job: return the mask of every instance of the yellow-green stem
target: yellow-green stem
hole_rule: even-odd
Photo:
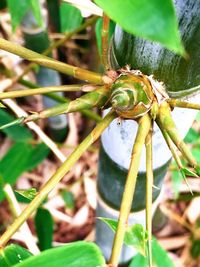
[[[33,200],[24,210],[20,215],[14,222],[1,237],[0,240],[0,247],[2,247],[6,245],[6,244],[12,236],[19,228],[39,206],[47,196],[52,189],[56,186],[63,177],[71,168],[76,162],[92,143],[94,143],[105,129],[111,122],[115,117],[115,115],[114,111],[111,111],[93,130],[82,142],[74,151],[63,164],[56,172],[47,182],[48,183],[44,184],[40,191]]]
[[[152,155],[152,126],[147,137],[145,141],[146,149],[146,229],[148,233],[148,251],[149,261],[149,265],[150,267],[154,266],[152,264],[152,198],[153,178],[153,174]]]
[[[124,238],[125,233],[128,222],[128,218],[131,208],[133,198],[134,194],[138,171],[139,167],[140,159],[143,145],[144,145],[146,137],[150,129],[151,125],[151,120],[148,114],[146,114],[139,120],[138,124],[138,129],[131,156],[131,161],[126,181],[123,195],[121,204],[119,217],[117,230],[115,236],[110,261],[110,266],[117,267],[120,255],[123,244]]]
[[[93,72],[77,67],[64,63],[32,51],[28,49],[21,46],[0,38],[0,49],[2,49],[9,52],[17,55],[21,57],[36,63],[42,66],[56,70],[60,72],[74,77],[81,80],[84,80],[91,83],[100,84],[108,83],[112,82],[110,78],[106,76],[103,76],[97,73]]]
[[[195,109],[200,110],[200,104],[191,103],[184,101],[183,101],[176,99],[168,99],[167,101],[170,105],[172,107],[178,107],[182,108]]]
[[[156,120],[160,128],[165,130],[171,139],[187,160],[191,166],[195,168],[198,166],[197,163],[190,150],[185,143],[181,138],[179,134],[175,124],[172,118],[171,113],[170,107],[168,103],[167,102],[163,102],[160,106]]]
[[[80,91],[84,88],[83,85],[64,85],[60,86],[54,86],[38,88],[32,89],[27,89],[15,90],[13,91],[0,93],[0,99],[15,98],[19,97],[23,97],[33,95],[41,94],[45,94],[53,92],[65,92]]]

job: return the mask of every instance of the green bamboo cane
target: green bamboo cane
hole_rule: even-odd
[[[105,117],[82,142],[82,143],[78,145],[76,149],[74,151],[62,165],[50,179],[43,186],[40,191],[32,201],[24,210],[21,214],[13,223],[1,237],[0,240],[0,248],[5,246],[6,244],[12,236],[19,228],[28,218],[39,206],[47,196],[52,189],[56,186],[63,177],[71,168],[81,156],[89,147],[91,145],[98,139],[101,134],[108,126],[115,117],[115,113],[112,109]]]
[[[145,141],[146,151],[146,229],[148,233],[148,250],[149,262],[149,266],[151,267],[153,266],[152,263],[152,197],[153,191],[152,193],[153,185],[153,177],[152,150],[152,126],[147,136]]]
[[[65,97],[52,93],[47,93],[46,96],[50,98],[55,100],[60,103],[69,103],[71,100],[69,98]],[[100,122],[102,119],[99,115],[95,113],[90,110],[81,110],[80,112],[85,116],[91,119],[92,119],[97,122]],[[35,83],[29,81],[21,78],[19,81],[19,83],[27,87],[35,89],[35,88],[39,88],[39,85]]]
[[[181,138],[179,134],[175,124],[171,116],[171,112],[169,104],[167,102],[163,102],[160,106],[156,120],[160,128],[166,130],[167,133],[171,139],[187,160],[190,165],[198,172],[199,172],[197,163],[190,150],[185,143]]]
[[[68,113],[82,110],[83,109],[87,109],[98,106],[102,107],[107,101],[108,100],[108,96],[109,92],[107,87],[102,87],[92,92],[90,92],[86,94],[79,98],[75,99],[75,100],[65,104],[56,105],[55,107],[49,108],[42,111],[38,113],[35,113],[27,117],[26,117],[24,122],[34,121],[40,119],[48,118],[49,117],[58,115],[64,113]]]
[[[109,264],[113,267],[117,267],[119,259],[124,239],[127,223],[128,225],[128,218],[131,208],[133,198],[134,194],[138,171],[139,167],[140,159],[143,145],[144,145],[146,137],[149,132],[151,125],[151,120],[148,114],[145,114],[138,122],[138,129],[134,145],[132,151],[130,167],[128,173],[124,190],[121,204],[117,230],[115,236],[111,256]]]
[[[43,52],[43,55],[49,55],[52,51],[52,50],[57,48],[62,45],[74,35],[77,33],[78,33],[94,23],[97,19],[97,17],[95,16],[91,18],[90,18],[84,23],[81,25],[76,29],[70,32],[64,34],[66,35],[61,39],[54,42]],[[14,82],[16,83],[18,81],[31,70],[36,66],[38,65],[34,63],[32,63],[28,65],[20,75],[14,78]]]
[[[168,99],[167,101],[170,105],[170,106],[174,108],[175,107],[186,108],[191,109],[195,109],[200,110],[200,104],[191,103],[184,101],[182,101],[178,99]]]
[[[40,54],[32,51],[28,49],[21,46],[0,38],[0,49],[2,49],[9,52],[17,55],[21,57],[34,62],[42,66],[46,67],[51,68],[60,72],[74,77],[78,79],[97,84],[111,83],[112,79],[107,76],[102,75],[77,67],[64,63],[60,62],[56,60]]]
[[[0,99],[15,98],[28,96],[42,94],[46,94],[52,92],[72,92],[83,91],[84,93],[84,86],[80,84],[81,85],[68,85],[54,86],[40,87],[33,90],[31,89],[23,89],[0,93]]]

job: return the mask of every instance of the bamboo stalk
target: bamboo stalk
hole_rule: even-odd
[[[108,58],[108,51],[109,35],[109,31],[110,19],[104,12],[103,14],[103,23],[101,36],[102,40],[102,61],[105,68],[107,70],[109,69]]]
[[[148,114],[147,114],[141,118],[138,123],[139,123],[138,129],[134,145],[133,146],[131,157],[131,161],[127,177],[121,204],[118,225],[114,240],[112,252],[110,260],[110,266],[115,267],[118,265],[120,255],[123,244],[126,227],[128,223],[128,217],[131,209],[135,188],[137,177],[139,166],[142,149],[145,142],[146,137],[149,132],[151,126],[151,122],[150,118]]]
[[[52,92],[71,92],[84,91],[84,86],[82,85],[62,85],[60,86],[52,86],[35,88],[34,90],[30,89],[23,89],[0,93],[0,99],[15,98],[28,96],[40,94],[46,94]]]
[[[0,248],[5,246],[6,244],[12,236],[18,229],[38,207],[47,196],[52,189],[56,186],[63,177],[71,168],[75,163],[87,149],[90,145],[94,143],[105,129],[111,122],[115,117],[115,115],[114,111],[112,111],[108,113],[108,114],[93,130],[77,147],[74,151],[63,164],[49,180],[43,186],[40,191],[32,201],[23,211],[14,222],[0,238]]]
[[[56,60],[40,54],[32,51],[28,49],[21,46],[0,38],[0,49],[2,49],[9,52],[17,55],[21,57],[34,62],[42,66],[56,70],[60,72],[74,77],[81,80],[84,80],[88,82],[98,84],[111,83],[112,79],[106,76],[103,76],[97,73],[90,71],[77,67],[64,63],[60,62]]]
[[[184,108],[193,109],[200,110],[200,104],[191,103],[184,101],[182,101],[178,99],[168,99],[167,102],[168,102],[170,106],[174,108],[175,107]]]
[[[152,259],[152,197],[153,191],[152,193],[153,183],[153,176],[152,149],[152,126],[149,132],[145,141],[146,151],[146,229],[148,233],[148,250],[149,262],[149,266],[151,267],[153,266]]]

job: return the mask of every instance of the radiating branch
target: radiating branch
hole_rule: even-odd
[[[74,151],[63,164],[56,172],[43,186],[40,191],[32,201],[23,211],[14,222],[0,238],[0,247],[4,247],[9,240],[12,236],[19,228],[29,217],[39,206],[47,196],[51,190],[55,189],[54,188],[59,182],[63,177],[71,168],[81,156],[87,149],[88,147],[96,141],[101,134],[108,126],[115,117],[115,115],[114,111],[110,111],[107,115],[93,130],[84,140],[81,144],[80,143]]]
[[[121,204],[118,225],[114,240],[112,252],[110,260],[110,266],[117,267],[120,255],[123,244],[125,232],[128,224],[128,217],[131,210],[132,202],[134,194],[137,177],[139,166],[141,156],[142,148],[145,142],[146,137],[149,132],[151,125],[151,120],[148,114],[146,114],[139,120],[139,124],[137,133],[135,141],[133,147],[131,157],[131,161],[126,181]]]

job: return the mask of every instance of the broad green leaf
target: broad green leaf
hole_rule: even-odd
[[[99,18],[96,23],[95,27],[95,31],[96,35],[97,43],[99,54],[101,57],[102,51],[102,41],[101,37],[102,25],[102,18]],[[115,28],[115,24],[111,19],[109,26],[109,42],[114,32]]]
[[[28,171],[32,169],[38,165],[48,154],[49,150],[44,144],[39,144],[35,146],[33,146],[30,144],[23,142],[18,142],[13,145],[0,161],[0,174],[2,178],[6,183],[10,183],[12,186],[16,181],[17,179],[23,172]],[[4,195],[2,191],[2,188],[0,188],[0,202],[4,197]]]
[[[32,254],[27,250],[20,246],[15,244],[12,244],[8,246],[4,249],[0,250],[0,266],[3,267],[9,267],[21,262],[26,259],[32,256]]]
[[[170,258],[167,253],[160,245],[158,241],[154,238],[153,237],[152,244],[152,255],[154,266],[159,267],[175,267],[174,263],[173,262]],[[143,255],[139,254],[135,256],[129,266],[130,267],[148,267],[148,257],[144,257]]]
[[[60,5],[60,9],[61,27],[61,32],[67,32],[71,31],[75,29],[79,26],[81,25],[83,18],[81,14],[80,10],[73,6],[65,2],[62,2]]]
[[[7,5],[6,0],[1,0],[0,3],[0,9],[4,9],[6,6]]]
[[[23,190],[15,190],[15,192],[16,192],[20,195],[29,200],[33,200],[35,197],[37,193],[37,190],[34,188],[29,188],[31,189]]]
[[[133,246],[136,249],[142,254],[145,255],[147,240],[147,233],[141,224],[135,224],[131,226],[129,226],[127,227],[124,239],[124,243],[129,246]],[[118,221],[111,219],[107,218],[99,217],[99,219],[106,223],[114,232],[116,232]]]
[[[178,170],[174,170],[171,172],[172,188],[174,192],[174,197],[177,198],[178,198],[181,185],[183,180],[181,172]]]
[[[152,41],[159,42],[167,48],[179,54],[184,55],[184,50],[178,29],[178,25],[174,7],[172,0],[159,1],[161,0],[153,0],[149,1],[143,0],[128,0],[124,1],[118,0],[94,0],[105,12],[110,18],[121,26],[126,31],[135,35]]]
[[[27,12],[27,11],[32,10],[37,21],[39,25],[42,25],[42,19],[40,9],[40,5],[39,0],[17,0],[17,3],[16,0],[7,0],[7,2],[9,10],[11,16],[11,20],[12,26],[13,31],[15,31],[18,26],[19,26],[24,17]]]
[[[70,243],[64,246],[47,250],[43,252],[39,255],[32,257],[26,260],[21,263],[14,266],[15,267],[37,267],[41,266],[50,267],[99,267],[105,267],[105,260],[99,248],[93,243],[81,241],[79,242]]]
[[[75,202],[73,193],[72,193],[69,191],[63,190],[61,193],[61,195],[64,201],[65,201],[66,207],[70,209],[74,209],[75,205]]]
[[[17,2],[16,4],[16,0],[7,0],[7,2],[9,10],[11,16],[11,20],[13,31],[15,31],[17,27],[20,23],[26,13],[29,9],[31,4],[31,0],[17,0]]]
[[[191,254],[194,259],[198,259],[196,258],[200,257],[200,239],[196,239],[198,240],[193,240],[191,248],[190,252],[191,250]]]
[[[29,171],[33,169],[40,163],[48,156],[50,150],[49,149],[44,143],[40,143],[35,146],[32,146],[31,154],[30,155],[28,161],[27,159],[26,171]]]
[[[33,137],[30,131],[25,127],[21,125],[16,125],[2,130],[0,130],[13,140],[16,141],[27,141],[32,139]],[[0,109],[0,126],[7,124],[13,121],[15,118],[8,113],[7,111]]]
[[[40,207],[37,211],[35,218],[35,225],[36,231],[38,238],[38,244],[41,251],[48,249],[52,247],[53,236],[53,232],[54,222],[52,217],[50,213],[47,209],[41,208]]]
[[[60,4],[59,1],[51,0],[46,0],[47,3],[48,13],[51,22],[55,28],[56,33],[61,31],[60,18],[60,7],[59,9]]]
[[[41,11],[41,7],[40,0],[31,0],[31,6],[33,11],[34,17],[35,15],[36,21],[37,21],[39,26],[42,26],[43,25],[43,21]]]
[[[185,138],[184,139],[185,142],[190,143],[194,143],[199,137],[199,133],[192,128],[190,128]]]
[[[200,145],[197,145],[199,146],[192,149],[192,153],[198,163],[200,163]]]

